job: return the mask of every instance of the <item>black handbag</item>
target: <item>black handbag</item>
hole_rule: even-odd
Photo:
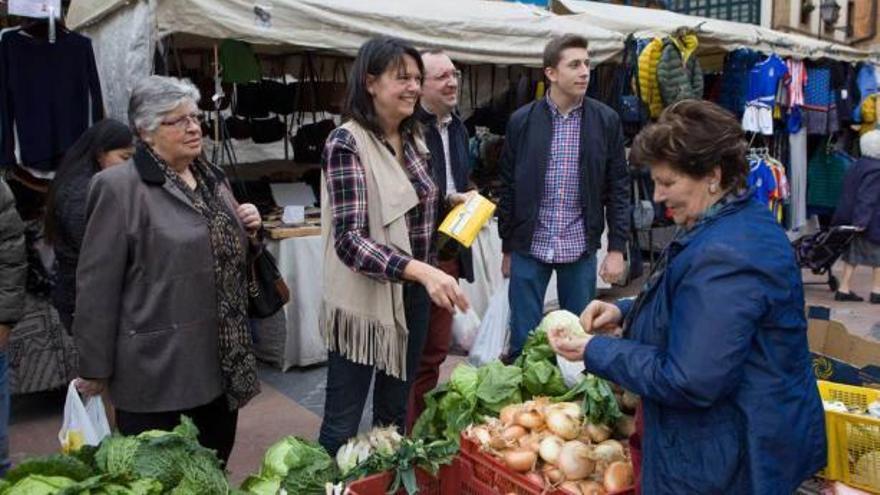
[[[284,124],[279,117],[276,116],[264,119],[251,119],[251,136],[254,142],[258,144],[263,144],[277,142],[284,138],[286,129]]]
[[[250,139],[252,134],[251,124],[247,119],[233,115],[231,115],[225,119],[225,124],[230,137],[237,140],[243,140]]]
[[[275,259],[264,247],[260,246],[259,251],[250,259],[248,277],[248,312],[250,317],[259,318],[267,318],[278,312],[290,299],[290,292],[277,267]]]
[[[326,140],[329,135],[336,126],[332,119],[326,119],[318,122],[304,125],[300,127],[295,135],[292,139],[294,154],[294,160],[299,163],[305,163],[316,164],[321,162],[321,157]]]
[[[263,84],[267,100],[268,109],[272,112],[281,115],[289,115],[294,112],[296,104],[296,87],[295,83],[286,83],[264,79]]]
[[[253,82],[244,84],[237,84],[235,88],[235,100],[233,106],[233,113],[242,117],[255,118],[265,118],[269,116],[269,108],[267,94],[262,82]]]

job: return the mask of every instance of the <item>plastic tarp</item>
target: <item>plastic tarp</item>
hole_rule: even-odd
[[[750,48],[762,52],[802,58],[815,58],[828,57],[833,59],[855,61],[868,59],[871,55],[867,52],[848,46],[792,33],[787,33],[749,24],[681,14],[671,11],[628,6],[583,0],[552,0],[551,10],[559,14],[569,14],[568,17],[586,25],[598,25],[625,35],[632,34],[640,38],[649,38],[666,36],[683,27],[694,29],[699,36],[701,45],[706,48],[721,48],[727,50],[739,48]]]
[[[468,63],[516,64],[540,66],[543,48],[550,36],[576,32],[590,40],[591,57],[597,62],[607,60],[622,50],[623,35],[595,26],[591,26],[524,4],[475,0],[272,0],[249,2],[238,0],[157,0],[155,11],[155,24],[159,39],[167,34],[184,33],[214,39],[235,38],[257,45],[273,45],[287,48],[325,50],[354,55],[363,42],[376,35],[393,35],[407,40],[418,46],[443,48],[456,61]],[[74,29],[100,23],[115,11],[130,6],[129,2],[118,0],[73,0],[67,18],[68,26]]]

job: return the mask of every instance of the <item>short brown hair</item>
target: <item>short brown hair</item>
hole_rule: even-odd
[[[543,57],[543,63],[545,68],[557,66],[561,59],[561,54],[565,49],[574,48],[588,49],[588,42],[586,38],[582,36],[573,34],[566,34],[551,39],[544,48]]]
[[[640,132],[634,140],[629,161],[636,166],[651,166],[662,163],[668,164],[673,170],[696,179],[704,178],[710,175],[717,165],[721,168],[721,188],[726,189],[741,189],[745,187],[749,169],[746,157],[747,147],[743,130],[739,122],[730,112],[711,102],[702,100],[683,100],[665,109],[657,121]]]

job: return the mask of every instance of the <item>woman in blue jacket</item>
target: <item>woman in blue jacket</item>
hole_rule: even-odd
[[[607,303],[594,300],[580,317],[588,337],[573,337],[558,328],[549,333],[556,352],[569,360],[584,360],[587,371],[617,383],[642,397],[643,422],[641,486],[643,493],[789,494],[826,464],[826,446],[823,409],[812,373],[807,341],[802,280],[789,241],[766,207],[753,200],[745,187],[748,169],[743,131],[733,116],[713,103],[686,99],[666,109],[657,123],[644,130],[633,143],[632,162],[649,166],[655,183],[655,201],[666,203],[680,229],[637,299]],[[622,326],[622,339],[613,334]]]

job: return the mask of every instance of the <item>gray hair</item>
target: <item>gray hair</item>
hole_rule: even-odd
[[[129,123],[137,135],[140,131],[153,132],[158,128],[164,116],[182,104],[187,102],[198,103],[200,96],[199,90],[188,80],[171,77],[152,75],[136,83],[132,91],[129,102]]]

